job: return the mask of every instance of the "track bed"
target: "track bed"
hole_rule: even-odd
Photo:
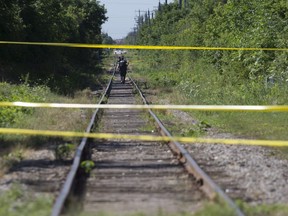
[[[102,142],[96,141],[92,144],[92,159],[95,163],[95,167],[91,173],[86,186],[86,192],[84,200],[84,212],[94,213],[101,212],[118,215],[125,215],[140,212],[149,215],[170,212],[168,213],[192,212],[198,209],[206,199],[204,195],[193,182],[193,180],[185,171],[183,167],[173,155],[167,145],[157,142],[153,142],[118,140],[111,140],[107,141],[103,140]],[[106,109],[103,115],[100,132],[115,133],[126,133],[135,135],[148,134],[154,134],[155,132],[149,128],[149,123],[145,111],[137,110],[115,109]],[[129,81],[122,85],[119,81],[114,81],[108,102],[110,104],[135,104],[136,100],[133,91],[132,85]]]

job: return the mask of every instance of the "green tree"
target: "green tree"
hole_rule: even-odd
[[[102,43],[101,26],[107,18],[105,17],[106,10],[98,1],[82,0],[14,0],[8,1],[0,0],[1,5],[0,10],[0,40],[43,42],[62,42],[85,43]],[[32,46],[2,46],[6,49],[1,49],[0,54],[3,73],[0,78],[12,81],[16,81],[28,74],[31,82],[37,81],[38,82],[48,84],[53,88],[68,88],[79,87],[79,75],[84,74],[88,75],[93,72],[93,68],[98,67],[101,53],[99,50],[80,49],[72,49],[56,47]]]

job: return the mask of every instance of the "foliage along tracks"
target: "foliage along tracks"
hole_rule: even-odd
[[[71,210],[71,206],[75,207],[75,202],[85,213],[107,212],[119,215],[141,211],[150,214],[154,214],[158,211],[176,213],[185,211],[189,212],[198,210],[207,198],[213,199],[219,198],[235,210],[236,215],[244,215],[229,197],[203,172],[185,149],[177,142],[168,143],[170,149],[165,145],[154,142],[136,142],[129,140],[89,140],[84,138],[77,150],[73,165],[60,194],[55,203],[52,214],[54,216],[62,214],[67,211]],[[124,110],[110,109],[104,112],[101,125],[101,132],[125,133],[138,135],[155,133],[148,128],[148,120],[143,119],[144,112],[137,110]],[[136,102],[133,87],[137,88],[143,100],[146,100],[132,79],[124,85],[118,81],[113,82],[112,78],[100,103],[102,103],[106,94],[109,96],[108,104],[132,104]],[[154,119],[160,132],[164,136],[172,136],[150,109],[149,112]],[[97,109],[86,132],[90,132],[93,127],[98,111]],[[184,172],[183,166],[178,163],[182,163],[188,172]],[[203,194],[199,188],[205,193]]]

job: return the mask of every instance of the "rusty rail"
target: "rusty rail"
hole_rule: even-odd
[[[52,211],[51,216],[58,216],[64,213],[68,204],[75,199],[73,192],[77,193],[77,185],[81,186],[81,182],[85,176],[85,172],[80,167],[81,161],[89,159],[89,140],[87,137],[83,137],[80,144],[77,148],[75,155],[72,166],[68,174],[65,182],[60,192],[60,193],[55,202]],[[113,73],[105,90],[99,102],[99,104],[105,103],[105,98],[108,96],[111,89],[112,81],[115,75],[116,69],[115,67]],[[91,119],[89,124],[85,132],[89,133],[93,130],[96,119],[99,117],[100,111],[99,113],[100,107],[94,111]]]

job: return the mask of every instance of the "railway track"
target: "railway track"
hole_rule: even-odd
[[[165,213],[194,212],[203,206],[204,201],[218,198],[234,209],[235,215],[244,215],[233,202],[199,167],[186,150],[177,142],[162,143],[156,142],[111,139],[107,140],[94,140],[83,138],[76,152],[73,164],[62,189],[53,207],[52,216],[56,216],[78,211],[92,215],[103,212],[116,215],[125,215],[140,212],[149,215],[155,215],[160,212]],[[96,124],[100,132],[139,135],[154,135],[159,132],[164,136],[171,136],[154,113],[150,110],[139,110],[117,109],[110,109],[106,110],[96,110],[86,131],[90,132],[95,129]],[[108,98],[108,104],[137,104],[142,99],[145,103],[145,98],[131,78],[126,84],[121,84],[119,78],[112,78],[100,102],[105,101],[106,94]],[[93,161],[94,167],[87,174],[83,167],[83,161]],[[155,131],[151,126],[147,116],[148,114],[153,118],[159,131]],[[138,91],[141,98],[135,96]]]

